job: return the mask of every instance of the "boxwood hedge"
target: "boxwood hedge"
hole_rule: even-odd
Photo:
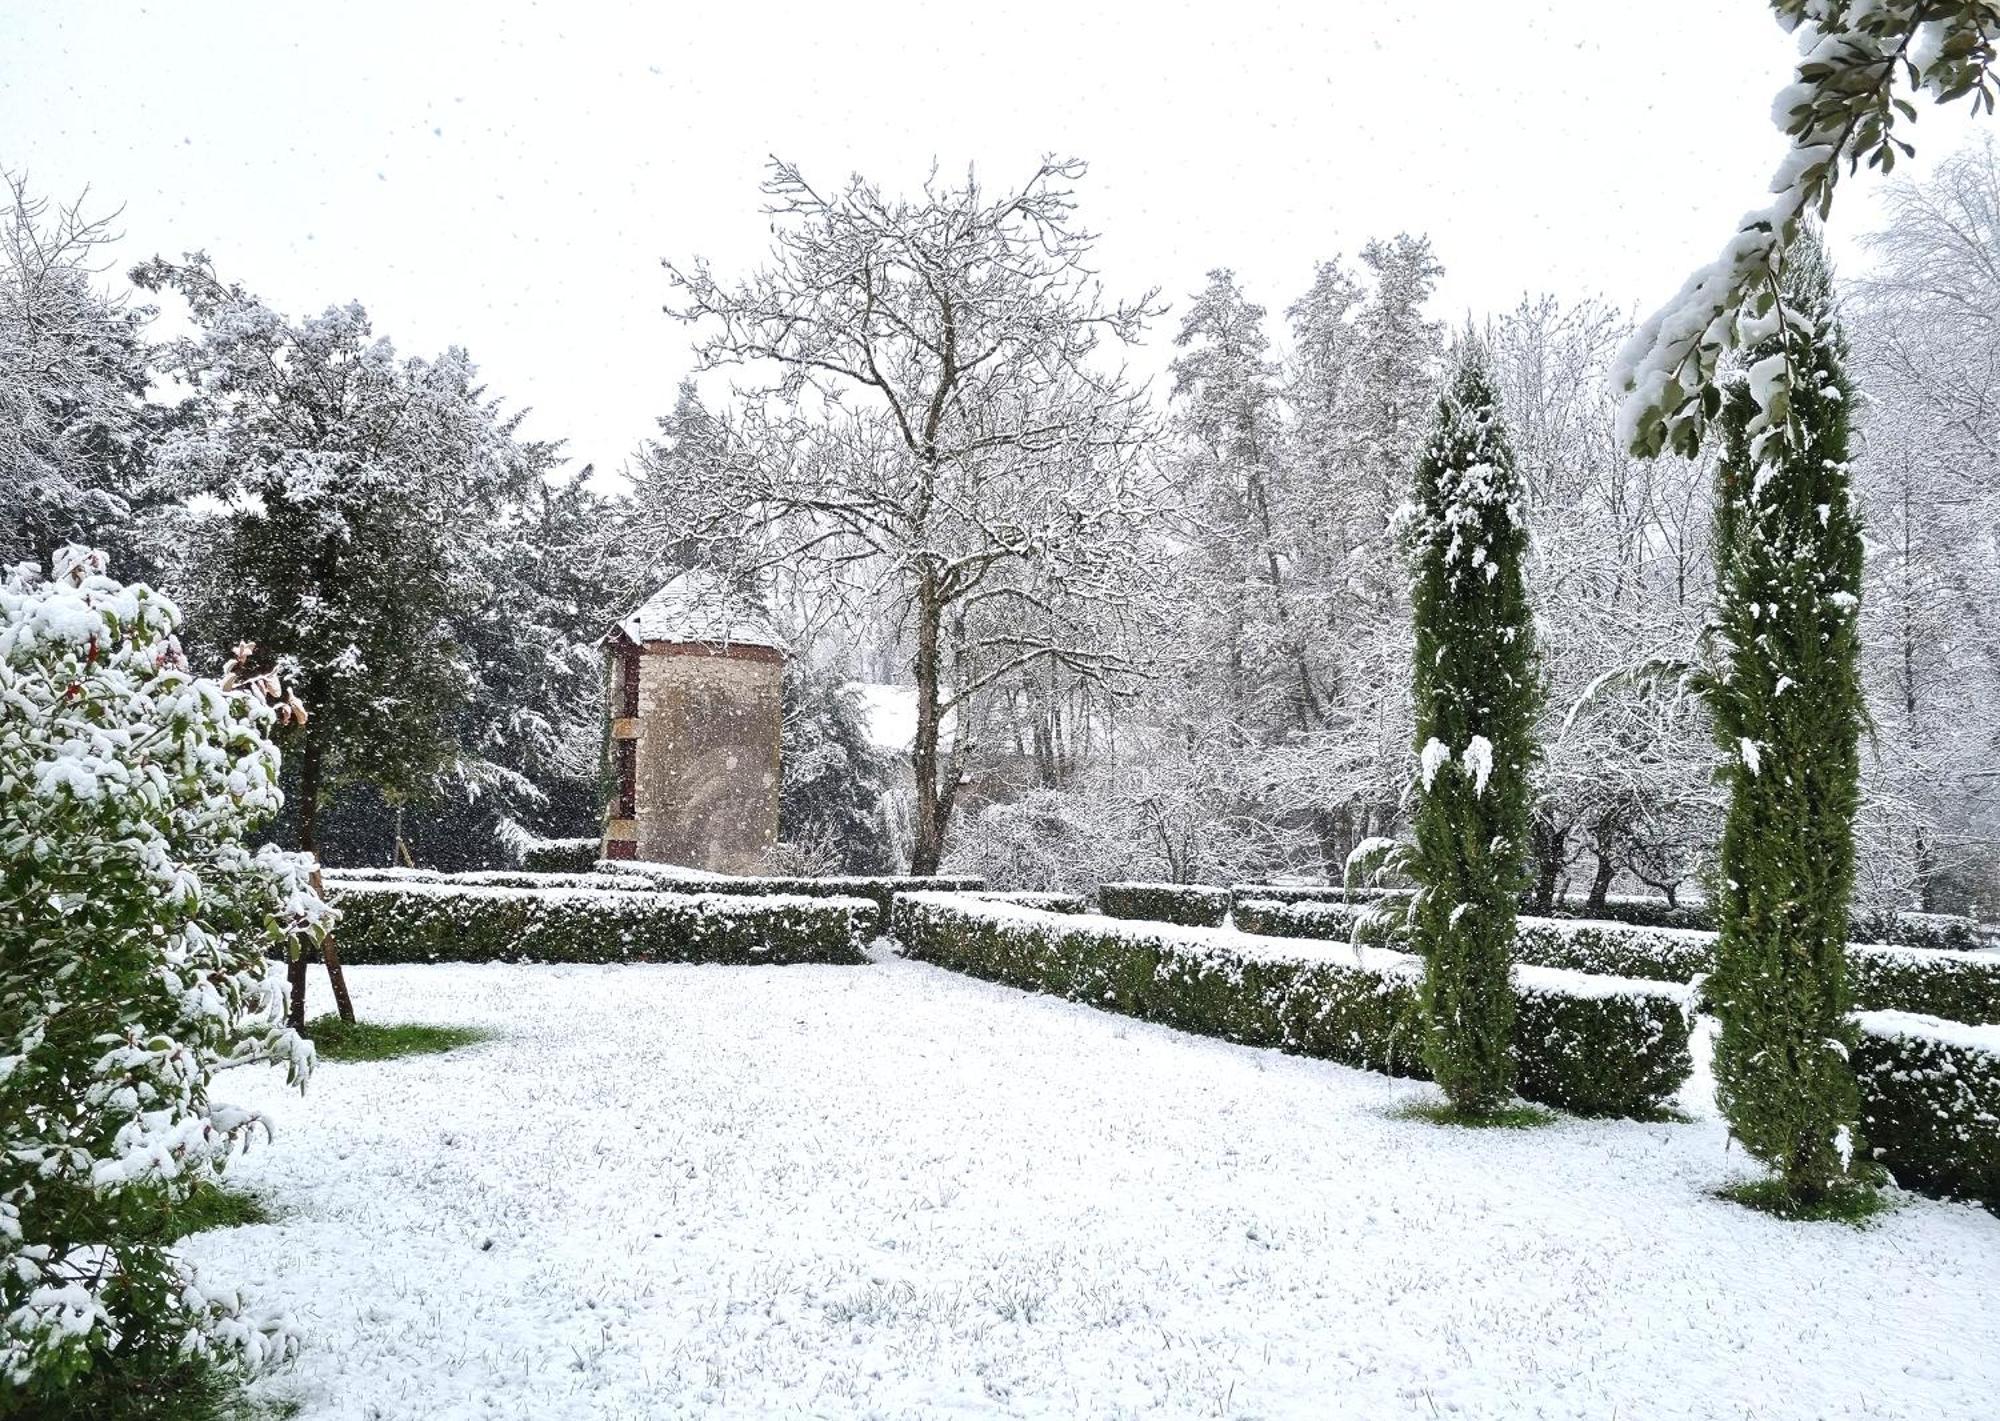
[[[900,877],[894,876],[782,877],[724,875],[670,865],[624,860],[600,860],[595,867],[598,872],[643,879],[656,887],[678,892],[741,896],[787,896],[863,898],[873,903],[877,909],[871,923],[871,938],[888,931],[890,905],[897,895],[912,891],[977,891],[985,888],[984,878],[969,876]]]
[[[340,913],[334,932],[343,960],[353,964],[447,962],[655,962],[739,964],[860,963],[872,933],[876,906],[863,899],[674,894],[623,888],[524,888],[431,883],[336,880],[328,884],[329,897]]]
[[[1218,927],[1228,918],[1232,900],[1229,890],[1211,886],[1162,883],[1122,882],[1101,884],[1097,892],[1097,905],[1102,914],[1119,919],[1152,921],[1185,926]]]
[[[891,932],[911,957],[1032,990],[1047,992],[1181,1029],[1401,1075],[1422,1075],[1416,1012],[1421,965],[1407,954],[1249,936],[1234,932],[1087,916],[1063,916],[957,895],[916,892],[897,899]],[[1584,1114],[1654,1115],[1690,1074],[1688,992],[1676,986],[1530,968],[1516,968],[1518,1089],[1528,1098]]]
[[[1903,1185],[1981,1200],[2000,1210],[2000,1029],[1962,1025],[1910,1013],[1872,1012],[1859,1014],[1860,1034],[1852,1057],[1863,1100],[1862,1136],[1871,1150]]]
[[[598,838],[536,839],[526,844],[520,851],[520,868],[532,872],[589,872],[600,855],[603,846]]]
[[[1971,1024],[2000,1023],[2000,955],[1856,943],[1848,948],[1849,984],[1857,1009],[1913,1012]],[[1684,982],[1713,971],[1716,934],[1686,930],[1633,927],[1618,923],[1524,917],[1518,920],[1515,953],[1519,962],[1584,972]],[[1233,922],[1242,930],[1274,936],[1348,940],[1359,929],[1359,941],[1387,945],[1386,926],[1371,918],[1363,905],[1332,903],[1283,903],[1251,899],[1238,902]]]

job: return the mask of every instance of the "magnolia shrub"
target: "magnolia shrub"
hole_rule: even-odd
[[[296,953],[324,932],[330,912],[311,890],[306,857],[244,844],[244,835],[279,809],[279,758],[266,733],[277,713],[262,682],[232,685],[190,674],[175,638],[178,611],[154,591],[108,578],[103,555],[72,546],[57,554],[48,578],[25,565],[0,576],[0,1397],[51,1396],[107,1360],[138,1367],[191,1354],[251,1368],[294,1345],[288,1324],[251,1313],[232,1292],[207,1286],[162,1241],[164,1219],[266,1125],[256,1114],[211,1100],[212,1079],[225,1066],[274,1063],[302,1087],[312,1064],[311,1047],[284,1027],[272,952]]]

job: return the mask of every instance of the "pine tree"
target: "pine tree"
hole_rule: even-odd
[[[1424,958],[1425,1060],[1456,1111],[1467,1116],[1492,1115],[1511,1099],[1514,1002],[1510,982],[1511,945],[1527,856],[1530,815],[1529,770],[1536,756],[1533,728],[1538,696],[1535,647],[1522,567],[1527,541],[1524,499],[1484,349],[1469,336],[1462,341],[1416,469],[1416,496],[1400,515],[1412,563],[1415,739],[1421,766],[1415,795],[1414,850],[1403,863],[1421,887],[1408,917],[1412,943]]]
[[[1714,1052],[1718,1097],[1735,1137],[1776,1172],[1787,1208],[1817,1205],[1852,1185],[1859,1098],[1847,1056],[1852,1043],[1845,961],[1859,775],[1858,738],[1864,713],[1858,666],[1862,539],[1850,496],[1848,414],[1852,399],[1824,255],[1810,233],[1792,247],[1785,261],[1782,320],[1749,354],[1749,375],[1727,391],[1722,412],[1724,451],[1718,474],[1716,547],[1720,660],[1708,689],[1730,802],[1721,848],[1718,965],[1706,988],[1721,1025]],[[1789,402],[1762,414],[1751,388],[1778,360],[1791,363]]]

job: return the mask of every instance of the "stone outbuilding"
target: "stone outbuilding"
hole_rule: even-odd
[[[783,641],[755,598],[733,590],[714,574],[696,570],[672,579],[606,635],[611,787],[603,847],[605,858],[661,862],[722,873],[758,873],[778,839]]]

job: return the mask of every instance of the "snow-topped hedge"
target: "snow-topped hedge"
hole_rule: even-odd
[[[862,948],[874,933],[876,906],[864,899],[666,893],[625,888],[522,888],[415,882],[375,882],[336,879],[327,884],[328,895],[341,914],[335,934],[347,963],[495,962],[658,962],[730,964],[857,963],[866,961]]]
[[[519,854],[520,868],[532,872],[588,872],[599,857],[602,847],[599,838],[536,839],[522,844]]]
[[[1908,912],[1867,912],[1853,915],[1851,938],[1853,942],[1947,950],[1971,950],[1991,945],[1987,929],[1970,917]],[[1717,925],[1706,903],[1696,901],[1671,905],[1659,898],[1613,894],[1598,908],[1574,899],[1558,900],[1547,913],[1534,916],[1622,923],[1630,926],[1712,932]],[[1388,897],[1408,896],[1411,889],[1288,884],[1236,884],[1231,891],[1235,903],[1249,901],[1291,903],[1348,901],[1365,903]]]
[[[521,869],[481,870],[454,872],[396,867],[363,866],[322,870],[325,882],[422,883],[480,887],[630,889],[657,890],[658,885],[650,878],[634,874],[540,872]]]
[[[2000,1208],[2000,1026],[1971,1027],[1916,1014],[1884,1011],[1859,1014],[1860,1033],[1852,1057],[1863,1100],[1862,1135],[1871,1149],[1901,1184],[1979,1199]]]
[[[1054,913],[1079,914],[1089,911],[1089,904],[1082,895],[1057,891],[1008,890],[970,892],[968,896],[984,901],[1007,903]]]
[[[1067,917],[957,894],[911,893],[897,898],[891,931],[911,957],[1015,986],[1051,993],[1177,1028],[1399,1075],[1422,1075],[1417,999],[1422,966],[1407,954],[1089,915]],[[1673,985],[1522,967],[1515,969],[1517,1081],[1522,1096],[1587,1115],[1650,1115],[1658,1112],[1690,1074],[1688,991]]]
[[[659,888],[678,892],[748,896],[788,896],[865,898],[877,906],[871,930],[874,936],[887,931],[891,902],[899,894],[914,891],[977,891],[985,888],[985,879],[969,876],[896,877],[891,876],[775,877],[726,875],[671,865],[624,860],[599,860],[596,871],[628,877],[636,875]]]
[[[1140,920],[1187,926],[1220,927],[1230,913],[1231,897],[1229,890],[1211,886],[1161,883],[1122,882],[1101,884],[1097,893],[1098,909],[1106,916],[1128,920]]]
[[[1986,954],[1857,943],[1848,947],[1849,987],[1858,1009],[1912,1012],[1975,1024],[2000,1023],[2000,957]],[[1684,983],[1714,970],[1716,934],[1689,930],[1636,927],[1610,922],[1524,917],[1517,920],[1515,958],[1524,964]],[[1330,903],[1287,903],[1250,899],[1236,903],[1234,922],[1243,931],[1281,937],[1348,939],[1358,931],[1361,942],[1387,943],[1387,924],[1370,916],[1365,905]]]

